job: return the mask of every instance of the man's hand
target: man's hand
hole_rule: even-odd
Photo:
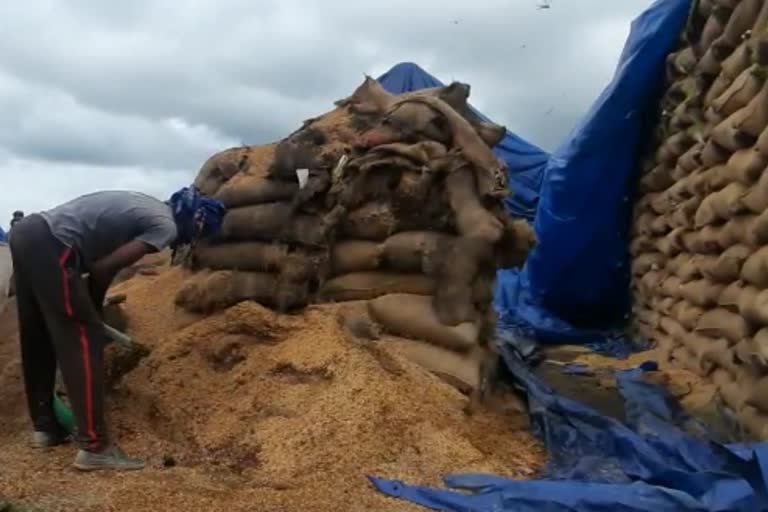
[[[156,252],[156,249],[145,242],[135,240],[125,244],[117,249],[107,256],[95,262],[90,269],[88,283],[90,295],[99,314],[101,314],[107,290],[115,276],[120,270],[133,264],[150,252]]]

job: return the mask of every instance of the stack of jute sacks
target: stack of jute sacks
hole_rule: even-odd
[[[191,311],[209,313],[250,299],[281,311],[299,309],[310,303],[365,301],[371,318],[392,334],[428,342],[431,347],[456,353],[477,355],[474,360],[485,360],[495,325],[492,302],[496,269],[521,265],[536,240],[526,221],[510,219],[502,203],[508,195],[505,166],[490,150],[505,135],[505,128],[482,120],[468,107],[469,86],[460,83],[397,96],[389,94],[374,80],[367,78],[359,88],[328,114],[306,121],[301,128],[274,146],[231,148],[208,159],[195,182],[204,193],[220,199],[228,208],[218,240],[194,247],[187,262],[196,272],[178,293],[177,304]]]
[[[636,205],[631,250],[636,325],[641,334],[657,343],[664,357],[714,381],[723,402],[756,437],[768,440],[768,169],[768,0],[712,0],[695,2],[680,49],[668,57],[668,87],[662,101],[662,112],[655,145],[644,166],[640,182],[640,196]]]

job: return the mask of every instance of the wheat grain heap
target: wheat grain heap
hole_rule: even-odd
[[[489,339],[495,325],[491,303],[496,269],[522,265],[535,239],[526,221],[510,219],[502,203],[507,194],[506,167],[490,150],[505,135],[505,128],[482,120],[468,107],[469,86],[459,83],[397,96],[387,93],[377,81],[367,78],[349,98],[337,102],[337,108],[326,115],[306,121],[301,128],[274,146],[231,148],[208,159],[195,181],[201,191],[222,201],[228,208],[218,240],[194,248],[186,261],[196,272],[179,292],[175,303],[192,312],[209,313],[249,299],[283,312],[300,308],[310,303],[366,300],[371,318],[392,334],[424,341],[448,351],[476,355],[478,363],[489,355]]]
[[[756,438],[768,439],[768,171],[768,83],[765,76],[768,63],[768,2],[761,0],[710,0],[697,2],[683,35],[682,47],[668,58],[668,86],[662,102],[662,115],[654,150],[645,163],[635,212],[633,240],[631,244],[633,281],[638,331],[658,344],[665,359],[715,381],[723,403],[729,407]]]

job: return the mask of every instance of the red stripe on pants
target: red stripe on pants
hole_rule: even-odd
[[[90,440],[90,448],[95,448],[98,441],[95,431],[93,416],[93,401],[92,380],[89,342],[85,326],[78,322],[76,322],[79,332],[79,337],[83,359],[83,368],[85,381],[86,405],[86,415],[87,433]],[[59,263],[62,273],[64,301],[65,310],[69,318],[74,319],[67,269],[66,264],[72,253],[72,248],[67,248],[59,259]]]

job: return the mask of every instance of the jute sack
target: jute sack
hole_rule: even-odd
[[[660,164],[644,175],[642,177],[640,181],[640,188],[641,192],[659,192],[665,190],[669,187],[674,184],[674,180],[671,175],[672,169],[664,164]]]
[[[734,2],[733,11],[722,33],[713,43],[714,48],[722,48],[721,52],[728,55],[740,44],[745,33],[752,28],[763,4],[763,0],[742,0],[738,2]]]
[[[382,263],[383,246],[379,243],[363,240],[339,240],[331,248],[331,262],[332,274],[336,276],[356,272],[372,271],[378,269]]]
[[[197,246],[192,253],[193,265],[197,268],[208,268],[218,270],[235,270],[276,272],[280,270],[282,261],[287,257],[288,249],[286,245],[267,242],[241,242],[207,246]]]
[[[742,280],[759,288],[768,288],[768,246],[763,246],[747,258],[741,270],[741,276]]]
[[[657,288],[661,283],[665,277],[664,273],[660,271],[650,271],[640,278],[639,283],[642,293],[646,295],[649,295],[657,293]]]
[[[671,296],[673,297],[665,297],[658,301],[656,305],[656,309],[658,312],[666,317],[672,314],[675,305],[677,301],[677,297]]]
[[[768,294],[753,286],[742,284],[741,295],[739,299],[739,313],[749,321],[758,324],[768,325]]]
[[[763,328],[756,333],[752,340],[752,349],[754,354],[761,363],[764,369],[768,364],[768,328]]]
[[[741,73],[731,84],[726,91],[722,94],[712,103],[712,107],[720,114],[728,117],[738,110],[746,106],[759,92],[764,82],[764,78],[757,73],[755,68],[749,68]]]
[[[659,290],[663,296],[667,297],[680,298],[680,289],[682,285],[682,281],[676,276],[670,275],[663,281]]]
[[[683,242],[686,249],[693,253],[706,254],[716,254],[722,251],[719,241],[722,228],[708,225],[697,231],[683,234]]]
[[[431,344],[420,341],[403,339],[388,341],[387,345],[410,360],[463,392],[468,392],[478,387],[481,358],[481,351],[475,350],[465,353],[459,353]]]
[[[650,251],[654,251],[655,244],[655,240],[646,236],[640,235],[634,237],[630,243],[630,254],[636,257],[642,254]]]
[[[699,320],[705,311],[701,308],[688,303],[689,302],[682,300],[684,301],[679,301],[674,305],[671,313],[674,319],[686,330],[691,331],[695,328]]]
[[[718,297],[722,293],[724,286],[720,284],[716,284],[704,279],[697,280],[682,284],[679,291],[680,297],[697,306],[705,308],[716,306]]]
[[[721,74],[716,81],[718,83],[721,79],[726,82],[726,87],[741,74],[752,64],[751,59],[751,51],[747,43],[742,42],[734,51],[731,55],[724,60],[721,66]],[[708,103],[714,101],[708,92],[707,97]],[[717,94],[716,90],[712,93]]]
[[[743,147],[751,146],[758,138],[768,125],[768,83],[765,82],[761,90],[750,102],[747,106],[733,114],[733,128],[739,133],[738,140],[740,143],[744,143]]]
[[[683,346],[687,349],[688,353],[696,362],[697,374],[704,375],[708,375],[718,364],[716,360],[718,358],[717,354],[724,348],[727,348],[727,342],[708,338],[692,333],[684,333],[680,339]]]
[[[391,207],[388,203],[380,202],[372,202],[350,212],[348,216],[342,221],[341,228],[342,233],[345,237],[364,240],[383,241],[397,230],[397,219]]]
[[[743,388],[743,384],[741,384],[735,379],[732,378],[720,383],[717,387],[720,395],[726,405],[736,413],[740,412],[746,404],[748,395]]]
[[[659,253],[646,253],[638,256],[632,262],[632,275],[637,276],[641,276],[651,270],[657,270],[663,267],[666,260],[666,255]]]
[[[681,227],[685,229],[693,228],[695,215],[700,203],[700,197],[693,197],[677,205],[677,207],[673,210],[670,221],[670,225],[674,228]]]
[[[717,231],[717,246],[720,251],[726,250],[734,245],[741,244],[749,246],[753,246],[755,237],[751,232],[752,226],[756,218],[754,215],[741,215],[731,219]]]
[[[683,266],[687,265],[691,258],[690,254],[682,253],[668,259],[666,265],[666,270],[670,273],[682,278],[681,274]],[[665,267],[659,267],[660,269]],[[651,254],[656,254],[654,253],[648,253]]]
[[[710,47],[715,40],[723,34],[729,17],[720,14],[716,8],[707,19],[702,30],[700,38],[698,43],[699,53],[702,54]]]
[[[707,174],[707,179],[709,182],[707,185],[707,189],[712,192],[720,193],[725,188],[734,181],[726,162],[726,164],[717,165],[711,168]]]
[[[445,185],[451,208],[454,213],[458,232],[464,236],[493,243],[497,242],[502,236],[504,227],[501,221],[481,204],[477,189],[475,175],[469,167],[452,172],[446,179]]]
[[[673,198],[667,191],[663,191],[655,195],[650,204],[651,208],[654,212],[660,216],[662,216],[672,209],[675,203]],[[657,221],[662,217],[657,217]]]
[[[735,149],[740,149],[740,146],[730,150],[713,138],[708,141],[702,151],[701,159],[703,168],[711,168],[726,162]],[[731,132],[729,131],[730,125],[726,125],[726,120],[717,125],[723,132],[724,135],[730,136]]]
[[[432,297],[404,294],[390,294],[371,300],[368,304],[370,314],[384,329],[393,334],[413,339],[419,339],[450,350],[465,352],[470,350],[478,345],[479,326],[474,323],[467,323],[452,327],[446,326],[440,323],[432,309]]]
[[[761,411],[764,412],[768,411],[768,377],[764,377],[753,383],[748,383],[754,385],[750,388],[745,385],[741,391],[748,395],[747,404],[755,407]]]
[[[635,221],[635,231],[637,235],[644,236],[649,236],[653,235],[652,225],[657,216],[649,212],[645,212],[640,214]]]
[[[250,148],[244,147],[233,147],[220,152],[210,157],[202,166],[193,184],[205,195],[213,196],[220,187],[240,171],[245,161]]]
[[[175,300],[176,304],[191,312],[207,313],[226,308],[246,300],[253,300],[268,306],[273,306],[282,311],[303,306],[307,303],[308,293],[305,283],[279,283],[275,275],[266,273],[250,272],[216,271],[209,273],[199,273],[191,277],[178,292]]]
[[[728,248],[718,257],[713,256],[710,260],[702,260],[702,273],[709,279],[715,282],[726,283],[739,279],[741,269],[744,263],[752,253],[752,249],[742,244],[736,244]]]
[[[405,272],[422,272],[428,275],[434,274],[438,264],[436,260],[454,239],[452,236],[436,232],[413,231],[398,233],[387,238],[383,245],[383,257],[388,267]]]
[[[755,144],[755,148],[764,156],[768,158],[768,126],[763,131]]]
[[[704,363],[704,367],[710,371],[717,367],[725,369],[730,376],[737,375],[740,369],[736,361],[733,349],[729,347],[728,341],[723,339],[709,341],[709,347],[702,356],[702,360]]]
[[[749,432],[759,440],[764,441],[768,438],[768,415],[761,412],[756,408],[749,406],[745,406],[738,412],[737,417],[739,423],[745,426]]]
[[[741,199],[741,203],[749,210],[754,213],[759,214],[763,213],[768,207],[768,172],[763,172],[758,181],[751,189],[745,191]]]
[[[223,202],[227,208],[232,208],[251,205],[289,200],[299,191],[298,183],[294,183],[269,179],[261,176],[244,176],[237,176],[225,183],[219,189],[213,197]]]
[[[729,184],[722,189],[706,197],[702,202],[696,214],[695,220],[697,228],[722,220],[727,220],[740,213],[745,209],[744,205],[741,200],[747,191],[747,187],[739,182],[734,182]],[[724,170],[728,167],[720,167]]]
[[[748,324],[743,317],[724,308],[714,308],[704,313],[700,318],[696,325],[695,332],[711,338],[723,338],[728,340],[733,344],[750,335],[750,329]]]
[[[768,243],[768,210],[765,211],[753,218],[753,220],[749,223],[747,231],[745,235],[748,243],[754,246],[760,246]]]
[[[744,286],[742,282],[737,280],[726,286],[718,299],[718,306],[734,313],[740,314],[739,307],[739,303],[743,295]]]
[[[677,166],[683,169],[688,175],[701,167],[701,154],[704,147],[703,143],[699,142],[687,150],[677,161]]]
[[[707,377],[708,371],[701,367],[701,360],[689,352],[687,348],[682,346],[672,350],[672,358],[676,364],[684,368],[701,377]]]
[[[660,236],[665,235],[670,232],[670,227],[668,223],[669,216],[665,215],[658,215],[651,225],[651,231],[653,235]]]
[[[732,177],[745,185],[750,186],[754,184],[761,177],[768,166],[768,156],[762,154],[754,147],[737,151],[730,157],[726,165]]]
[[[420,295],[432,295],[435,291],[436,284],[434,280],[421,274],[408,274],[378,271],[379,272],[359,272],[338,276],[326,282],[319,291],[318,295],[321,300],[337,302],[359,300],[369,300],[383,295],[390,294],[404,293]]]
[[[668,316],[662,315],[659,320],[659,330],[665,334],[678,342],[682,342],[682,338],[686,333],[686,331],[675,319]]]
[[[294,215],[292,207],[289,203],[268,203],[259,205],[250,206],[231,209],[225,214],[220,235],[223,240],[250,240],[259,239],[269,241],[287,241],[301,243],[308,245],[321,245],[325,238],[325,228],[321,220],[317,217],[306,215]]]

